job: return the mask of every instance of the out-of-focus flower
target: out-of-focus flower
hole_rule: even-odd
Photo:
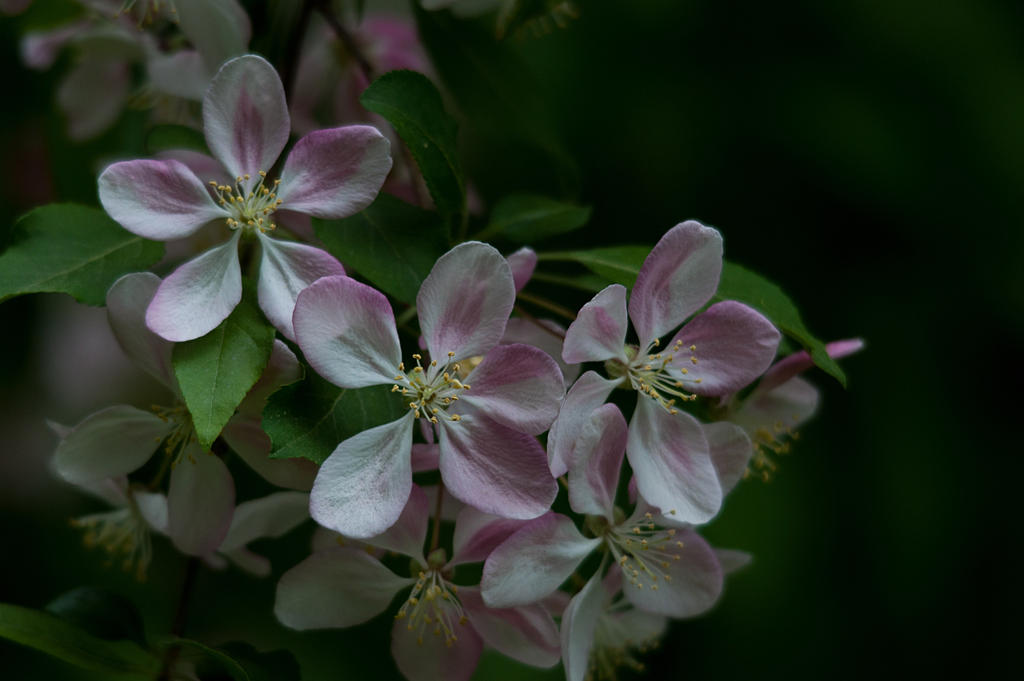
[[[162,444],[164,459],[154,482],[158,484],[169,471],[166,523],[150,524],[167,533],[181,552],[204,557],[221,545],[230,529],[236,495],[231,475],[221,458],[201,449],[195,441],[193,427],[185,407],[180,405],[151,412],[120,404],[92,414],[66,433],[56,450],[53,465],[60,478],[79,486],[102,485],[108,479],[120,480],[142,467]],[[172,345],[149,331],[144,324],[145,311],[161,280],[150,272],[122,276],[107,293],[107,310],[114,333],[127,355],[176,395],[180,396],[171,364]],[[241,451],[243,460],[253,460],[253,467],[271,481],[307,490],[314,472],[309,462],[259,460]],[[246,399],[254,406],[284,381],[278,367],[296,363],[285,344],[277,342],[268,371]],[[232,421],[241,429],[259,421],[251,413],[252,406],[243,406]],[[121,485],[127,500],[122,507],[133,509],[126,484]]]
[[[187,0],[125,3],[120,0],[82,0],[82,4],[99,14],[45,31],[27,33],[21,45],[22,59],[29,67],[42,70],[51,66],[62,49],[71,47],[75,55],[74,65],[62,81],[57,92],[57,103],[68,118],[70,138],[84,141],[102,133],[115,123],[132,97],[132,70],[135,64],[146,63],[148,82],[139,91],[158,101],[165,99],[199,100],[222,62],[245,52],[252,31],[248,17],[236,0]],[[169,48],[142,29],[158,20],[172,20],[191,44],[191,48]]]
[[[817,408],[819,397],[819,390],[798,375],[814,365],[807,351],[799,351],[780,360],[769,369],[748,396],[735,404],[726,399],[728,408],[723,417],[745,429],[752,443],[752,455],[750,472],[767,481],[777,467],[774,456],[790,452],[792,440],[798,437],[797,428],[811,417]],[[860,351],[864,345],[862,339],[847,339],[826,344],[826,350],[831,358],[838,359]]]
[[[150,239],[169,240],[190,236],[211,220],[223,219],[233,234],[228,241],[183,264],[161,284],[146,314],[147,326],[166,340],[181,341],[202,337],[221,323],[241,300],[242,282],[238,248],[241,237],[257,238],[262,249],[258,288],[259,303],[270,322],[292,340],[292,313],[298,292],[320,277],[345,273],[339,262],[320,248],[267,236],[278,227],[271,219],[276,211],[287,210],[323,218],[343,218],[362,210],[374,200],[391,166],[388,141],[372,126],[350,126],[312,132],[299,140],[288,155],[279,179],[271,182],[267,174],[288,141],[290,126],[283,88],[274,68],[260,56],[248,55],[226,62],[212,82],[203,103],[204,131],[208,145],[227,173],[209,181],[212,192],[188,165],[177,160],[139,160],[114,163],[99,178],[100,201],[111,216],[131,232]],[[213,160],[196,164],[208,169]]]
[[[546,511],[558,491],[547,467],[544,451],[534,437],[549,427],[563,393],[561,374],[555,362],[538,348],[519,344],[499,345],[516,294],[508,262],[492,247],[476,241],[460,244],[438,259],[417,295],[417,307],[428,361],[414,353],[415,366],[407,367],[402,359],[393,312],[384,294],[342,275],[319,280],[299,295],[294,316],[297,341],[310,365],[324,378],[343,388],[389,385],[410,410],[401,419],[362,432],[342,442],[321,467],[311,494],[311,513],[317,522],[348,536],[364,538],[381,533],[398,519],[412,486],[411,453],[414,422],[419,419],[427,435],[439,442],[439,467],[445,486],[455,497],[486,512],[514,518],[533,518]]]
[[[527,665],[551,667],[559,661],[558,632],[548,612],[540,605],[495,610],[485,606],[476,587],[453,584],[452,571],[457,565],[483,560],[491,549],[518,526],[518,522],[483,514],[469,507],[462,508],[456,521],[452,558],[448,560],[445,550],[436,548],[423,555],[430,512],[426,495],[414,485],[401,516],[385,534],[365,540],[367,544],[412,558],[414,576],[401,577],[363,549],[336,547],[317,552],[281,577],[275,602],[275,615],[287,626],[300,630],[352,626],[366,621],[385,611],[397,593],[411,586],[410,594],[395,616],[391,649],[398,668],[409,681],[463,681],[471,676],[485,644]]]
[[[642,496],[660,509],[674,510],[683,522],[704,523],[716,514],[721,504],[721,489],[711,461],[706,436],[698,421],[675,405],[701,396],[725,396],[747,385],[767,369],[775,353],[781,334],[757,311],[733,300],[716,303],[684,325],[662,351],[660,339],[700,309],[717,290],[722,260],[722,242],[720,233],[693,220],[672,227],[659,241],[642,265],[629,299],[627,316],[626,289],[620,285],[608,286],[583,307],[567,331],[562,356],[568,363],[603,362],[611,378],[607,380],[593,371],[585,373],[568,393],[548,440],[552,472],[559,476],[572,464],[573,448],[593,409],[605,401],[613,388],[620,386],[635,389],[639,395],[629,429],[627,455]],[[625,345],[630,319],[638,337],[638,345]]]

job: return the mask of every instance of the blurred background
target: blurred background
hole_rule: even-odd
[[[1021,349],[1024,344],[1024,5],[1018,2],[752,2],[651,0],[628,3],[579,0],[579,17],[551,33],[494,39],[493,19],[458,21],[446,13],[422,16],[422,34],[461,123],[460,134],[468,174],[484,207],[512,192],[537,192],[594,206],[590,226],[544,249],[654,242],[667,228],[690,217],[722,229],[728,258],[775,280],[797,303],[809,328],[823,340],[862,336],[868,348],[844,361],[848,391],[820,371],[807,376],[823,390],[821,409],[771,482],[743,482],[705,533],[714,544],[753,553],[754,563],[731,578],[719,607],[703,618],[674,624],[661,646],[644,658],[650,677],[805,679],[936,674],[963,665],[981,679],[1010,664],[1021,597],[1018,525],[1010,502],[1019,494]],[[155,389],[138,382],[106,331],[104,314],[60,296],[36,295],[0,304],[0,538],[0,600],[39,607],[66,589],[85,583],[106,585],[136,600],[154,632],[170,621],[184,561],[158,540],[149,583],[140,586],[85,549],[67,520],[95,507],[47,473],[55,440],[41,419],[72,423],[112,401],[145,403]],[[0,231],[28,208],[57,200],[96,204],[95,177],[108,155],[141,155],[145,118],[129,110],[103,138],[73,143],[54,101],[57,84],[70,65],[67,54],[45,73],[26,71],[17,52],[25,29],[48,22],[48,0],[15,18],[0,19],[0,52],[6,85],[0,120]],[[257,646],[295,649],[310,679],[398,675],[388,656],[385,617],[362,629],[296,635],[275,624],[270,611],[275,583],[231,572],[201,574],[189,635],[226,641],[242,615]],[[7,678],[86,678],[27,650],[0,644]],[[488,656],[476,679],[560,678]],[[309,533],[267,546],[278,574],[302,558]],[[257,35],[267,30],[267,2],[247,2]],[[275,45],[256,43],[252,47],[273,57]],[[443,38],[456,25],[460,39]]]

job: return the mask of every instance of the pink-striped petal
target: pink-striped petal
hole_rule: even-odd
[[[492,246],[479,242],[467,242],[457,246],[438,259],[427,278],[423,282],[417,297],[417,307],[423,336],[432,358],[443,361],[449,353],[454,353],[454,360],[485,354],[500,341],[515,300],[514,284],[508,263]]]
[[[721,506],[722,494],[716,471],[711,460],[709,447],[701,425],[691,416],[684,412],[670,414],[652,399],[640,395],[629,428],[627,456],[636,477],[639,494],[653,505],[681,522],[704,523],[713,518]]]
[[[485,512],[505,517],[527,519],[541,515],[549,508],[557,493],[557,484],[549,471],[544,450],[534,437],[506,427],[475,411],[463,415],[459,423],[441,419],[440,440],[440,470],[445,486],[456,498]]]
[[[275,614],[281,623],[293,629],[302,630],[353,626],[364,622],[383,612],[402,588],[412,584],[414,579],[399,577],[362,549],[335,547],[314,554],[284,574],[278,583],[274,607]]]
[[[314,131],[301,138],[290,151],[282,171],[278,197],[289,210],[329,219],[344,218],[363,210],[376,198],[391,168],[390,143],[376,128],[362,124]]]
[[[590,668],[590,656],[593,649],[598,621],[604,610],[605,603],[611,596],[603,586],[599,571],[593,575],[581,591],[572,598],[562,617],[561,626],[561,653],[567,681],[584,681]]]
[[[254,471],[273,485],[289,489],[308,492],[312,487],[317,471],[316,465],[309,460],[297,458],[285,459],[271,459],[269,456],[272,446],[270,438],[261,428],[258,420],[238,414],[231,419],[220,434],[232,450]]]
[[[506,518],[483,512],[469,506],[464,506],[456,518],[453,545],[453,555],[448,566],[484,561],[495,548],[530,521]]]
[[[536,253],[528,247],[524,247],[507,256],[507,258],[513,277],[516,293],[523,289],[533,275],[538,259]]]
[[[240,233],[236,231],[229,241],[211,249],[182,265],[162,282],[147,310],[146,321],[148,328],[166,340],[180,342],[194,339],[206,335],[226,319],[241,299],[242,284],[238,253]]]
[[[415,559],[421,564],[425,564],[423,551],[432,510],[428,496],[419,486],[413,484],[408,500],[397,521],[383,533],[365,540],[367,544]]]
[[[588,371],[576,381],[563,400],[557,417],[550,430],[547,443],[550,469],[552,474],[557,477],[566,473],[574,460],[577,442],[593,411],[605,402],[613,389],[623,379],[606,379],[593,371]]]
[[[568,363],[597,362],[615,358],[625,363],[628,361],[625,351],[625,342],[628,324],[626,305],[626,288],[614,283],[600,292],[581,308],[576,318],[567,329],[562,354],[563,360]]]
[[[168,493],[168,532],[175,546],[186,555],[205,556],[218,548],[228,533],[235,506],[235,489],[232,477],[227,467],[221,459],[194,444],[185,450],[184,454],[172,469]]]
[[[391,652],[398,669],[408,681],[468,681],[475,671],[484,643],[470,623],[460,624],[454,619],[456,642],[447,646],[444,636],[434,635],[432,629],[409,631],[408,619],[395,620],[392,630]]]
[[[108,320],[119,345],[136,364],[173,391],[177,393],[177,382],[174,376],[171,361],[172,344],[150,331],[145,324],[146,311],[161,282],[160,278],[149,272],[127,274],[118,279],[107,292],[106,303]]]
[[[684,546],[678,553],[680,560],[672,562],[665,572],[673,578],[669,581],[660,580],[656,591],[646,584],[641,588],[627,587],[623,590],[627,599],[635,606],[644,611],[676,618],[692,617],[704,613],[714,605],[721,593],[723,584],[723,573],[713,550],[695,531],[686,529],[676,533],[676,538]]]
[[[171,149],[157,152],[156,159],[166,161],[171,160],[179,162],[188,167],[198,179],[205,183],[215,181],[219,184],[233,184],[234,178],[230,177],[221,163],[208,154],[188,149]]]
[[[461,395],[462,401],[483,411],[496,421],[516,430],[536,435],[548,429],[555,418],[564,391],[561,371],[555,362],[543,351],[531,346],[519,344],[498,345],[490,351],[465,380],[472,387]]]
[[[310,512],[316,522],[349,537],[364,539],[380,535],[397,521],[408,501],[412,486],[410,459],[413,414],[410,410],[407,415],[393,422],[363,431],[341,443],[321,466],[311,492]]]
[[[581,562],[603,542],[600,538],[586,538],[577,529],[569,517],[551,512],[529,522],[494,550],[486,560],[481,581],[483,600],[491,607],[502,608],[533,604],[554,592],[574,571]]]
[[[354,388],[391,383],[402,358],[393,312],[386,297],[377,290],[344,276],[334,276],[321,279],[300,293],[297,299],[293,318],[296,340],[310,365],[322,376],[340,387]]]
[[[687,367],[689,380],[701,382],[687,382],[687,388],[700,395],[721,396],[733,393],[748,385],[768,369],[776,353],[781,336],[777,329],[762,315],[746,305],[733,301],[723,301],[710,307],[683,327],[672,340],[670,347],[681,341],[683,350],[675,354],[674,365]]]
[[[174,429],[174,424],[160,418],[151,412],[143,411],[127,405],[117,405],[92,414],[73,428],[58,446],[54,458],[54,468],[60,477],[71,483],[82,484],[129,473],[139,468],[148,461],[160,443]]]
[[[203,102],[204,131],[208,147],[234,177],[243,177],[248,174],[251,179],[242,181],[247,190],[259,180],[259,170],[269,171],[287,143],[290,130],[290,121],[282,85],[274,68],[263,57],[246,55],[225,62],[212,80]]]
[[[211,220],[227,217],[227,213],[214,203],[206,187],[186,165],[174,160],[134,160],[114,163],[105,169],[98,179],[100,202],[108,214],[128,231],[146,238],[165,241],[187,237]]]
[[[723,496],[727,495],[744,476],[753,451],[751,440],[743,429],[737,425],[726,421],[703,425],[710,450],[712,461],[718,474]]]
[[[426,444],[416,443],[412,445],[412,460],[411,464],[413,473],[428,471],[437,470],[439,465],[439,446],[436,444]]]
[[[629,315],[637,332],[641,347],[645,347],[656,338],[662,337],[699,309],[717,291],[722,265],[722,240],[718,231],[694,221],[687,221],[672,228],[662,237],[648,256],[640,270],[629,300]]]
[[[614,404],[604,404],[593,411],[589,422],[584,428],[576,445],[574,461],[569,470],[569,504],[576,513],[603,516],[610,522],[614,522],[614,504],[627,438],[627,424],[620,410]]]
[[[519,317],[513,317],[508,320],[501,344],[520,343],[533,346],[541,349],[554,359],[562,371],[564,385],[567,390],[580,374],[580,365],[566,363],[562,358],[563,341],[566,330],[555,322],[547,319],[530,320]]]
[[[549,668],[558,663],[560,656],[558,640],[558,630],[552,618],[542,606],[536,605],[503,609],[495,609],[485,606],[478,589],[470,587],[459,589],[458,596],[472,626],[488,646],[517,661],[534,667]]]
[[[344,275],[345,269],[335,258],[322,249],[300,243],[280,240],[266,236],[261,232],[257,232],[262,248],[258,287],[259,304],[270,322],[289,340],[295,340],[292,319],[296,300],[300,292],[322,277]]]

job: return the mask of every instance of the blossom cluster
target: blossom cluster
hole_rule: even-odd
[[[311,519],[319,528],[309,556],[280,575],[273,610],[280,623],[298,630],[355,626],[389,611],[394,618],[390,647],[398,670],[411,681],[470,678],[485,646],[533,667],[563,665],[568,681],[614,676],[616,666],[638,666],[637,651],[659,639],[670,620],[695,617],[715,606],[727,574],[750,560],[743,552],[714,548],[699,534],[741,479],[769,476],[799,427],[817,408],[818,392],[799,375],[813,364],[804,350],[778,358],[781,334],[769,318],[746,303],[717,297],[723,266],[723,238],[717,230],[692,219],[668,228],[643,262],[631,287],[611,282],[575,311],[567,327],[529,314],[516,304],[538,261],[527,246],[507,256],[486,242],[462,239],[434,261],[410,307],[396,315],[391,299],[366,277],[356,278],[312,233],[311,220],[342,220],[366,210],[385,188],[408,198],[421,188],[416,168],[398,151],[404,142],[380,119],[320,129],[313,121],[323,97],[315,77],[331,50],[310,50],[290,103],[276,69],[260,55],[244,54],[251,29],[235,0],[193,4],[176,0],[182,30],[196,49],[169,52],[143,32],[130,32],[133,59],[144,53],[152,86],[200,102],[206,154],[193,150],[163,151],[156,158],[114,161],[98,177],[99,202],[110,217],[135,236],[178,244],[189,256],[162,278],[148,271],[123,275],[105,296],[110,326],[125,353],[166,388],[170,404],[146,410],[127,405],[107,407],[71,427],[52,424],[60,439],[53,466],[60,477],[106,502],[112,509],[76,519],[87,540],[142,578],[152,558],[153,535],[166,536],[176,549],[217,569],[232,564],[259,576],[275,574],[268,560],[247,548],[255,539],[281,536]],[[260,374],[210,446],[203,446],[175,367],[175,348],[202,338],[229,322],[250,285],[276,336]],[[398,416],[361,428],[338,442],[324,461],[270,457],[274,445],[261,420],[270,395],[314,373],[342,391],[380,390]],[[25,52],[31,64],[48,66],[59,46],[97,31],[93,18],[57,33],[30,37]],[[238,458],[276,490],[260,498],[238,500],[231,465]],[[354,123],[355,94],[367,86],[365,75],[354,72],[330,107],[339,123]],[[426,71],[415,50],[390,49],[380,60]],[[229,38],[212,39],[203,26],[237,13]],[[111,116],[89,111],[75,134],[94,133]],[[832,358],[856,352],[859,340],[828,345]],[[405,43],[415,36],[378,27],[377,34]]]

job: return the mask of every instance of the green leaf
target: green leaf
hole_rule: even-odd
[[[259,378],[266,366],[272,349],[274,329],[266,322],[248,287],[239,304],[224,322],[206,336],[191,341],[175,344],[172,358],[175,375],[192,419],[199,442],[205,449],[210,447],[249,390]]]
[[[518,243],[530,243],[575,230],[583,226],[589,221],[592,209],[588,206],[581,206],[535,195],[514,195],[503,198],[494,206],[488,226],[478,234],[477,238],[484,239],[499,235]]]
[[[177,646],[181,649],[184,657],[197,663],[198,678],[216,680],[229,678],[235,681],[299,681],[301,677],[298,662],[289,651],[279,650],[262,653],[249,644],[242,642],[231,642],[215,648],[191,639],[171,638],[164,642],[165,647]]]
[[[341,220],[313,220],[315,231],[330,253],[366,278],[376,287],[400,301],[414,305],[419,288],[436,261],[446,250],[445,228],[437,214],[414,207],[388,194],[381,193],[371,206],[360,213]]]
[[[437,88],[422,74],[406,70],[387,72],[369,85],[359,99],[365,108],[382,116],[392,124],[409,149],[418,165],[439,213],[451,224],[457,222],[465,211],[465,195],[462,171],[457,148],[457,123],[446,111]]]
[[[156,126],[149,130],[145,139],[145,150],[151,155],[167,150],[178,150],[182,149],[195,151],[210,155],[202,132],[193,128],[181,125],[164,124]]]
[[[320,464],[331,454],[340,442],[366,429],[393,421],[403,416],[406,411],[401,399],[390,393],[390,386],[374,386],[358,389],[344,389],[336,387],[311,371],[307,371],[306,377],[300,382],[281,389],[271,396],[263,413],[263,427],[272,440],[271,458],[288,458],[303,457]]]
[[[0,637],[30,647],[81,668],[102,673],[109,679],[137,679],[141,677],[154,678],[161,662],[151,653],[129,640],[109,641],[90,634],[50,613],[0,602]]]
[[[106,291],[114,281],[126,273],[147,269],[162,258],[164,250],[162,243],[147,240],[126,231],[99,209],[75,204],[52,204],[35,209],[21,217],[15,225],[10,245],[0,256],[0,301],[22,294],[40,292],[66,292],[80,302],[91,305],[104,305]]]
[[[724,261],[721,279],[715,300],[735,300],[745,303],[758,310],[774,323],[779,329],[806,349],[817,366],[833,377],[845,387],[846,377],[839,365],[829,356],[823,342],[810,333],[804,324],[796,305],[776,284],[753,272],[731,262]]]
[[[632,287],[641,266],[651,249],[647,246],[627,245],[625,246],[606,247],[580,251],[573,251],[538,253],[538,261],[574,261],[583,265],[595,273],[603,277],[610,283],[618,283],[628,287]]]
[[[123,596],[106,588],[83,585],[59,596],[46,606],[45,610],[59,617],[63,620],[106,640],[130,639],[145,646],[144,624],[141,615],[133,603]]]
[[[213,675],[219,677],[225,674],[235,681],[252,681],[246,669],[237,661],[227,654],[221,651],[194,640],[181,638],[175,638],[165,641],[165,647],[178,647],[184,651],[189,659],[197,657],[194,653],[198,653],[199,658],[204,664],[199,665],[203,672],[200,678],[209,678],[211,666],[214,670]]]

